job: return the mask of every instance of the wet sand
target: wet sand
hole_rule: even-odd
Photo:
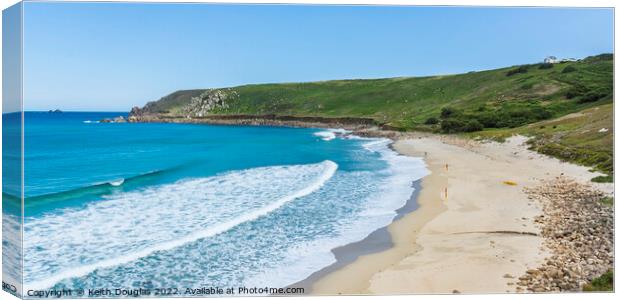
[[[336,258],[336,262],[314,273],[304,280],[291,285],[291,287],[303,287],[306,293],[312,293],[314,284],[323,277],[340,269],[356,261],[359,257],[384,251],[391,249],[394,245],[391,235],[388,230],[388,225],[376,230],[370,234],[363,240],[333,249],[332,252]],[[394,217],[394,221],[399,220],[413,212],[418,208],[417,198],[421,189],[421,180],[416,180],[412,185],[414,191],[404,206],[396,211],[397,215]]]

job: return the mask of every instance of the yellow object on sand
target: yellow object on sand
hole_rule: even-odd
[[[516,186],[517,184],[516,182],[512,181],[503,181],[503,183],[507,185]]]

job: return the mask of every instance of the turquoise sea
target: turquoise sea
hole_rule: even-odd
[[[335,247],[361,240],[373,231],[390,223],[412,194],[412,182],[428,174],[422,159],[400,156],[388,148],[390,140],[357,138],[338,130],[274,127],[222,126],[178,124],[97,123],[100,119],[120,116],[124,113],[28,112],[24,116],[24,204],[24,290],[56,288],[146,288],[255,287],[283,287],[301,280],[336,261],[331,251]],[[8,180],[3,185],[4,198],[10,198],[18,190]],[[3,164],[19,165],[18,157],[4,151]],[[5,208],[5,222],[13,222],[11,212]],[[11,243],[2,246],[11,260]]]

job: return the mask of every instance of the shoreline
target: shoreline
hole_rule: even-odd
[[[394,128],[387,125],[379,124],[374,120],[369,118],[343,117],[309,117],[291,116],[269,115],[216,115],[201,117],[161,116],[155,115],[133,115],[131,113],[127,119],[111,120],[113,122],[126,123],[174,123],[195,124],[218,125],[243,126],[268,126],[287,127],[310,128],[341,128],[349,130],[356,130],[372,128],[379,128],[382,130],[389,130]]]
[[[590,172],[588,167],[575,165],[529,150],[523,143],[528,139],[523,136],[513,136],[503,143],[476,141],[455,136],[418,132],[395,132],[378,126],[303,122],[247,122],[236,119],[231,123],[179,120],[156,121],[167,123],[196,123],[218,125],[307,127],[318,128],[344,128],[361,137],[388,138],[393,140],[389,148],[401,155],[423,158],[431,173],[415,182],[422,187],[416,189],[417,199],[408,199],[404,207],[412,203],[420,205],[415,210],[398,214],[389,225],[377,229],[364,239],[332,249],[337,261],[288,287],[304,287],[309,295],[424,294],[524,292],[516,279],[540,266],[556,253],[545,247],[548,237],[542,235],[541,226],[534,220],[543,214],[542,205],[531,200],[524,190],[561,175],[587,185],[592,185],[608,194],[613,193],[613,184],[589,182],[599,173]]]
[[[522,291],[514,284],[515,279],[541,264],[552,255],[544,246],[545,240],[534,218],[543,214],[541,205],[529,199],[523,190],[557,176],[565,176],[590,185],[589,179],[597,175],[584,167],[562,162],[526,149],[523,145],[525,137],[513,137],[503,144],[493,143],[484,144],[455,137],[420,134],[398,139],[392,146],[399,154],[423,158],[432,173],[421,179],[422,188],[418,196],[419,208],[388,225],[387,231],[392,237],[393,247],[383,251],[359,256],[350,264],[342,266],[315,279],[310,290],[312,295],[361,294],[402,294],[501,293]],[[504,182],[516,180],[517,187]],[[601,188],[610,184],[594,184]]]
[[[322,278],[349,265],[362,256],[386,251],[394,247],[394,242],[389,231],[390,225],[413,212],[419,208],[418,202],[417,202],[419,194],[422,189],[421,185],[422,179],[417,179],[412,184],[414,190],[405,204],[400,208],[395,211],[396,215],[390,224],[376,229],[363,239],[359,241],[346,244],[331,250],[337,261],[313,273],[305,279],[288,286],[290,287],[303,287],[306,292],[312,293],[314,284]]]
[[[403,213],[394,218],[393,222],[385,227],[385,234],[389,235],[392,246],[382,251],[359,256],[356,260],[329,273],[323,273],[321,277],[314,279],[310,290],[312,295],[349,295],[372,294],[369,290],[371,277],[382,271],[388,266],[418,251],[419,247],[413,244],[417,236],[417,232],[422,229],[424,225],[447,208],[440,202],[434,201],[436,196],[431,192],[435,187],[445,184],[445,179],[432,174],[439,174],[441,170],[441,164],[427,155],[423,152],[402,153],[397,145],[400,140],[396,140],[389,145],[391,149],[401,155],[423,158],[430,174],[416,181],[420,185],[415,202],[417,208],[407,213]]]

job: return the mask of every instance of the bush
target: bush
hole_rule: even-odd
[[[528,90],[532,89],[532,88],[534,84],[530,82],[526,83],[525,82],[522,86],[521,84],[521,89],[524,90]]]
[[[458,115],[457,114],[457,110],[453,108],[447,107],[443,107],[445,108],[442,108],[440,115],[441,118],[444,119]]]
[[[547,119],[551,117],[552,117],[552,113],[548,111],[548,110],[544,108],[539,106],[535,106],[535,107],[530,108],[530,116],[534,118],[537,121]]]
[[[464,123],[462,120],[454,119],[445,119],[441,121],[441,131],[445,133],[452,133],[461,132],[460,128],[461,129],[464,125]]]
[[[519,67],[508,71],[506,74],[506,76],[511,76],[517,74],[523,73],[527,73],[528,69],[528,67],[524,65],[523,66],[519,66]]]
[[[520,126],[549,118],[553,115],[551,111],[544,107],[537,101],[522,102],[506,103],[497,108],[481,106],[471,111],[460,111],[447,107],[442,110],[440,119],[441,131],[445,133],[468,132],[479,131],[485,128],[512,128]]]
[[[434,117],[431,117],[429,118],[425,121],[426,126],[427,125],[434,125],[439,123],[439,120],[438,119]]]
[[[603,183],[613,183],[613,176],[607,175],[603,176],[597,176],[591,179],[592,182]]]
[[[614,277],[613,270],[610,270],[605,273],[599,277],[593,279],[591,283],[587,284],[583,287],[583,291],[613,291],[614,281]]]
[[[571,88],[565,93],[565,97],[568,99],[572,99],[581,95],[581,94],[577,89],[573,88]]]
[[[553,64],[551,63],[544,63],[540,64],[538,68],[541,69],[549,69],[553,68]]]
[[[530,123],[550,118],[552,113],[538,104],[536,103],[517,103],[513,104],[507,104],[496,110],[492,111],[487,111],[479,113],[473,115],[474,118],[486,128],[501,128],[508,127],[512,128],[524,125]]]
[[[498,128],[500,123],[501,123],[500,114],[496,112],[491,112],[487,113],[483,113],[476,116],[477,121],[487,128]]]
[[[582,96],[586,94],[590,91],[589,88],[586,87],[582,85],[575,85],[567,91],[565,95],[567,99],[570,99]]]
[[[441,124],[441,128],[442,132],[447,133],[467,132],[480,131],[485,127],[481,123],[474,119],[465,120],[458,118],[451,118],[442,120]]]
[[[595,102],[607,96],[609,93],[606,89],[600,88],[593,91],[588,92],[580,98],[578,102],[581,103]]]
[[[562,71],[562,73],[568,73],[573,72],[577,70],[574,66],[570,65],[568,66],[566,66]]]
[[[466,121],[464,126],[463,129],[464,132],[470,132],[479,131],[484,129],[484,127],[481,123],[474,119],[472,119],[467,121]]]

